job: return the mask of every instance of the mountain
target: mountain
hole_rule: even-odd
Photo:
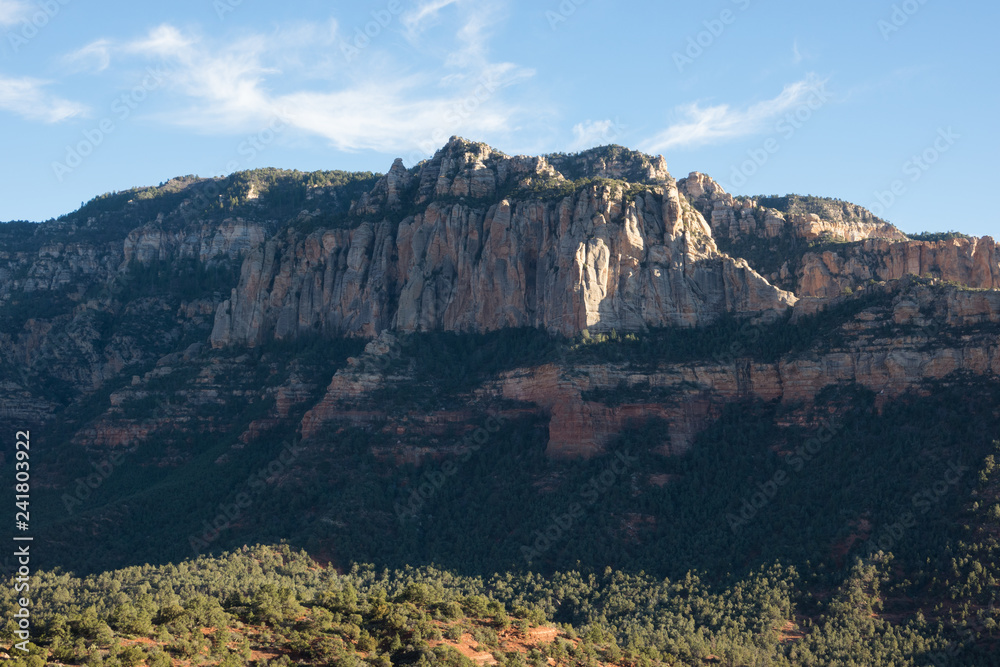
[[[0,224],[0,408],[11,431],[2,466],[12,477],[14,429],[31,431],[35,565],[136,583],[130,566],[153,563],[164,590],[188,591],[169,567],[239,569],[274,556],[247,557],[243,545],[286,543],[309,554],[287,552],[272,566],[345,573],[358,563],[399,569],[380,584],[405,605],[407,566],[443,567],[419,577],[448,583],[417,605],[424,614],[475,591],[548,619],[635,639],[631,661],[702,661],[713,651],[692,648],[684,629],[697,618],[732,664],[751,664],[757,647],[775,664],[831,664],[842,626],[882,648],[866,664],[932,664],[934,651],[950,651],[977,665],[995,646],[1000,514],[1000,251],[992,239],[945,233],[911,237],[852,203],[809,196],[733,197],[703,173],[674,180],[664,160],[612,145],[572,155],[509,156],[484,145],[455,137],[431,159],[407,169],[398,159],[386,174],[255,170],[207,180],[188,175],[153,187],[103,195],[56,221]],[[678,606],[669,632],[635,634],[649,618],[600,597],[607,590],[669,590],[683,580],[685,596],[711,599],[702,615]],[[237,622],[255,625],[261,616],[237,598],[258,586],[227,573],[225,586],[209,586]],[[377,586],[364,576],[351,584],[373,597],[351,624],[381,632]],[[65,579],[55,570],[45,598],[62,610],[60,585],[91,597],[88,579]],[[479,606],[466,609],[471,628],[489,624]],[[516,586],[475,579],[495,574],[518,578]],[[404,645],[393,648],[403,663],[419,658]],[[574,581],[573,603],[564,599],[564,576]],[[115,633],[114,606],[100,603]],[[621,657],[605,643],[601,660]],[[323,608],[349,617],[339,602]],[[395,646],[395,629],[378,639]]]
[[[724,329],[738,320],[754,339],[684,357],[680,366],[665,356],[656,372],[617,371],[604,363],[568,379],[563,367],[543,364],[493,379],[481,389],[495,398],[527,403],[550,415],[550,454],[591,453],[632,416],[628,407],[581,400],[581,396],[629,385],[678,394],[656,412],[673,423],[679,451],[704,426],[716,406],[749,394],[766,400],[807,401],[829,384],[849,381],[892,396],[960,370],[988,376],[1000,368],[992,332],[1000,307],[1000,251],[993,240],[952,235],[940,240],[914,240],[852,203],[808,197],[734,198],[702,173],[675,182],[662,160],[612,145],[571,156],[509,157],[485,145],[454,138],[432,159],[408,170],[398,160],[386,175],[249,171],[224,179],[180,178],[155,187],[107,195],[54,222],[5,226],[0,269],[0,353],[9,373],[0,404],[13,419],[45,421],[99,391],[107,394],[69,437],[94,448],[134,443],[186,411],[197,421],[204,405],[220,406],[239,384],[214,385],[210,350],[233,352],[314,339],[365,340],[417,333],[491,334],[527,327],[561,337],[641,334],[648,338],[661,330]],[[294,375],[271,389],[279,404],[268,417],[281,421],[322,382],[328,389],[294,428],[307,436],[338,416],[344,397],[361,397],[382,379],[350,364],[329,377],[298,384]],[[787,322],[809,326],[810,319],[828,319],[827,333],[847,340],[810,347],[810,354],[760,353],[758,339]],[[181,375],[214,389],[185,390],[187,405],[168,406],[158,420],[123,419],[122,406],[155,402],[158,384],[182,385]],[[916,329],[907,339],[885,336],[885,327]],[[978,327],[983,333],[954,339],[956,327]]]
[[[694,326],[711,322],[724,313],[748,313],[787,308],[795,302],[791,295],[775,289],[745,264],[719,253],[705,220],[682,199],[662,160],[611,151],[606,159],[554,162],[576,179],[571,181],[546,158],[511,158],[484,145],[454,139],[432,160],[408,172],[398,160],[376,188],[357,203],[352,211],[360,222],[351,229],[275,238],[248,256],[236,290],[217,312],[212,345],[257,344],[270,337],[285,338],[313,330],[373,336],[382,331],[490,331],[514,327],[535,327],[567,336],[583,331],[640,330],[650,326]]]

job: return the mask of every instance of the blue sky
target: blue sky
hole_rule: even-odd
[[[257,167],[386,171],[396,156],[411,166],[456,134],[488,143],[510,154],[538,154],[615,143],[663,155],[676,178],[695,170],[708,173],[735,194],[813,194],[846,199],[867,206],[909,232],[950,230],[997,236],[997,213],[983,204],[993,195],[1000,131],[995,117],[1000,99],[997,3],[924,0],[817,3],[752,0],[718,0],[702,3],[583,0],[381,0],[374,2],[180,0],[164,3],[64,0],[0,0],[0,117],[5,158],[0,165],[0,220],[43,220],[69,212],[97,194],[189,174],[208,176]]]

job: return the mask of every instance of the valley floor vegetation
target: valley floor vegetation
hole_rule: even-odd
[[[711,586],[693,572],[674,580],[607,569],[601,573],[501,574],[486,578],[465,577],[430,567],[387,571],[359,565],[344,574],[284,545],[238,549],[231,553],[163,566],[132,567],[81,579],[56,570],[33,577],[36,636],[29,655],[14,654],[8,662],[13,667],[53,664],[117,667],[188,665],[337,665],[364,666],[497,664],[512,667],[559,665],[811,665],[878,666],[901,665],[997,665],[996,627],[973,619],[949,627],[921,616],[893,623],[883,614],[885,587],[894,566],[892,557],[881,552],[855,564],[839,587],[816,596],[804,593],[796,569],[777,565],[759,569],[726,586]],[[0,636],[10,644],[14,625],[8,621]],[[14,603],[7,593],[0,600],[6,611]]]
[[[634,426],[592,462],[548,462],[542,435],[527,422],[505,424],[487,450],[472,457],[461,470],[462,483],[448,484],[404,522],[392,510],[427,470],[381,462],[372,452],[373,434],[360,431],[338,441],[339,463],[329,450],[316,450],[297,467],[300,486],[260,501],[247,521],[221,537],[212,555],[78,576],[52,567],[32,578],[32,655],[10,651],[11,665],[211,665],[278,664],[327,665],[472,665],[475,658],[510,665],[670,665],[793,666],[1000,665],[1000,477],[996,383],[969,380],[889,403],[876,414],[870,392],[857,388],[832,388],[818,399],[816,409],[841,415],[819,451],[803,452],[800,467],[775,450],[810,441],[811,428],[780,426],[786,417],[772,404],[733,404],[684,456],[664,457],[655,451],[663,428],[654,422]],[[566,532],[526,564],[522,550],[621,453],[634,462]],[[155,492],[141,480],[127,502],[137,517],[174,514],[179,486]],[[141,527],[125,520],[109,554],[143,553]],[[231,543],[259,533],[288,535],[289,543],[248,548]],[[165,554],[184,532],[181,525],[159,533],[156,549]],[[66,561],[84,563],[95,543],[82,537]],[[0,591],[0,606],[10,620],[15,602],[12,584]],[[7,619],[0,641],[13,645],[15,625]],[[674,480],[663,486],[645,484],[645,474]],[[286,492],[300,499],[292,508],[277,501]],[[521,497],[524,503],[499,503],[499,497]]]

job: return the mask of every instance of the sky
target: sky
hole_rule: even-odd
[[[151,3],[67,0],[0,0],[0,220],[44,220],[71,212],[93,196],[190,174],[212,176],[266,166],[307,171],[326,169],[385,172],[397,156],[410,166],[430,156],[453,135],[487,143],[511,155],[571,152],[613,143],[664,156],[675,178],[696,170],[709,174],[735,195],[806,194],[840,198],[863,205],[907,232],[952,230],[999,237],[997,210],[984,205],[993,196],[1000,131],[997,121],[1000,5],[982,0],[946,3],[941,0],[848,0],[832,3],[750,0],[713,0],[706,2],[579,0],[419,0],[335,1],[185,0]]]

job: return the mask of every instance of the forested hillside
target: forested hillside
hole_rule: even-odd
[[[10,481],[30,463],[14,447],[16,431],[30,432],[31,574],[2,586],[3,648],[15,644],[18,585],[30,586],[32,656],[8,650],[13,664],[136,665],[344,664],[665,665],[994,665],[1000,646],[1000,251],[992,239],[945,233],[912,238],[853,203],[814,197],[733,197],[703,173],[675,180],[661,159],[611,145],[573,155],[513,156],[455,137],[431,159],[409,168],[397,160],[386,174],[260,170],[205,180],[191,176],[98,197],[57,221],[0,225],[0,410],[7,428],[0,473]],[[6,577],[21,567],[12,550],[0,556]]]
[[[988,611],[947,627],[920,614],[902,624],[885,621],[885,602],[893,559],[880,553],[852,567],[841,585],[813,596],[802,591],[803,576],[793,568],[774,566],[758,570],[728,584],[713,584],[692,573],[675,580],[611,570],[589,574],[573,571],[544,576],[510,574],[470,578],[431,568],[383,571],[357,566],[342,574],[284,546],[246,548],[211,559],[202,558],[164,567],[136,567],[81,579],[56,572],[36,578],[38,639],[29,656],[12,659],[11,665],[45,664],[155,666],[183,664],[422,665],[702,665],[998,665],[994,636],[996,627]],[[12,623],[8,622],[2,633],[10,640]]]

